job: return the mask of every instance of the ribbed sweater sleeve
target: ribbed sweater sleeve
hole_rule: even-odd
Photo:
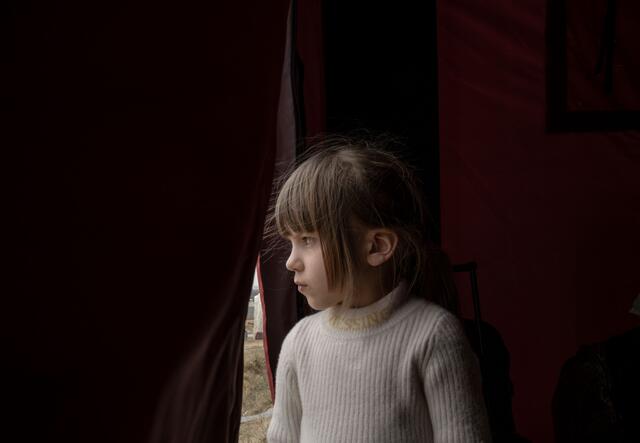
[[[436,320],[432,337],[431,350],[425,357],[423,364],[424,390],[430,412],[435,443],[464,442],[491,442],[491,437],[487,415],[481,388],[481,378],[478,360],[470,347],[459,320],[449,312],[445,312]]]
[[[298,386],[295,361],[295,335],[298,328],[294,327],[284,339],[279,356],[276,374],[276,385],[275,402],[272,417],[267,433],[267,442],[272,443],[297,443],[300,438],[300,426],[302,415],[302,409]]]

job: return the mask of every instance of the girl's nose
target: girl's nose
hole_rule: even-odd
[[[294,257],[294,252],[292,249],[292,251],[288,258],[286,262],[286,266],[287,270],[291,271],[295,271],[299,272],[302,271],[302,263],[300,259],[295,256]]]

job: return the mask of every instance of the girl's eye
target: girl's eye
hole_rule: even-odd
[[[311,245],[313,241],[313,238],[311,237],[302,237],[302,240],[305,245]]]

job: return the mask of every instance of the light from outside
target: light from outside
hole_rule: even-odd
[[[271,418],[272,403],[266,375],[265,356],[263,344],[263,331],[261,295],[259,289],[257,275],[254,271],[254,280],[245,322],[244,363],[243,397],[242,414],[239,439],[240,443],[259,443],[266,442],[266,432]]]

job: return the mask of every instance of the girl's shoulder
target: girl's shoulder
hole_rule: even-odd
[[[307,337],[316,335],[313,331],[318,327],[317,325],[320,313],[315,313],[299,320],[289,331],[286,335],[282,343],[280,351],[280,359],[295,359],[295,355],[299,354],[301,343],[307,341]]]
[[[416,297],[409,300],[407,304],[406,308],[411,311],[410,316],[414,318],[413,326],[418,330],[413,333],[421,332],[428,337],[432,337],[446,330],[454,334],[463,333],[463,327],[459,318],[448,310],[436,303],[431,301]]]
[[[433,302],[421,298],[411,297],[394,311],[391,317],[378,327],[361,331],[334,331],[327,323],[327,312],[320,311],[301,319],[294,325],[285,338],[286,346],[293,350],[300,346],[321,340],[338,338],[345,339],[363,338],[369,335],[377,335],[381,333],[391,333],[398,328],[410,330],[409,335],[428,337],[433,335],[442,328],[450,329],[452,325],[456,329],[462,328],[457,317],[441,306]]]
[[[417,316],[426,323],[432,323],[436,324],[442,322],[455,322],[459,320],[455,315],[445,308],[438,304],[429,300],[417,297],[412,297],[408,303],[413,314]]]
[[[285,337],[285,341],[291,342],[295,342],[299,340],[301,336],[307,335],[314,330],[317,326],[320,320],[319,316],[322,312],[318,312],[302,318],[292,327]]]

